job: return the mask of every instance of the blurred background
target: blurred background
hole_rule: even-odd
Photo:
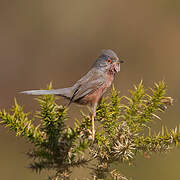
[[[121,95],[129,95],[128,90],[138,83],[143,80],[145,87],[152,86],[154,82],[164,79],[168,86],[168,95],[175,99],[174,106],[169,108],[167,112],[161,116],[163,120],[153,125],[156,132],[162,124],[172,128],[179,124],[180,110],[180,95],[179,91],[180,85],[179,81],[180,73],[180,1],[176,0],[153,0],[149,1],[139,0],[134,1],[124,0],[113,1],[107,0],[90,1],[78,0],[74,1],[60,0],[47,1],[47,0],[30,1],[16,0],[11,1],[0,0],[0,64],[1,68],[0,73],[0,109],[6,108],[10,108],[16,96],[18,102],[24,106],[25,111],[29,111],[34,112],[38,105],[32,96],[18,94],[18,92],[24,90],[45,88],[48,83],[52,80],[54,88],[66,87],[70,86],[83,75],[88,71],[94,61],[100,54],[102,49],[110,48],[116,52],[120,57],[126,61],[121,67],[121,72],[116,76],[115,87],[120,90]],[[6,129],[0,127],[0,169],[1,179],[6,180],[18,180],[25,179],[42,180],[46,178],[46,172],[40,175],[33,173],[27,168],[29,161],[24,153],[29,150],[30,146],[22,138],[16,137]],[[159,180],[180,179],[180,150],[178,148],[167,154],[158,154],[154,155],[148,160],[139,155],[137,158],[133,167],[118,165],[122,173],[136,180],[148,180],[157,179]],[[70,119],[68,124],[72,124],[73,120],[80,117],[79,109],[76,105],[72,105],[69,111]],[[73,174],[81,179],[86,176],[86,171],[82,169]],[[66,103],[62,98],[57,103],[62,104]],[[80,108],[86,111],[86,108]]]

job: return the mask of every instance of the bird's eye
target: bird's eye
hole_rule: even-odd
[[[107,63],[110,64],[112,62],[111,59],[107,59]]]

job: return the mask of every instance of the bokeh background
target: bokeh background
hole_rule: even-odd
[[[10,108],[13,103],[15,96],[19,103],[24,105],[25,110],[33,112],[38,106],[33,97],[20,94],[17,93],[23,90],[45,88],[50,81],[54,82],[52,87],[57,88],[70,86],[84,74],[88,71],[95,59],[100,54],[101,50],[109,48],[114,50],[120,57],[126,60],[126,63],[122,64],[121,71],[116,78],[115,83],[115,87],[121,91],[121,95],[128,95],[128,89],[132,88],[133,84],[137,84],[143,79],[145,87],[152,86],[154,82],[161,80],[165,80],[169,88],[168,95],[175,99],[174,106],[169,108],[167,112],[161,116],[163,120],[153,125],[156,132],[162,124],[172,128],[179,124],[180,118],[180,95],[179,91],[180,87],[180,22],[180,1],[176,0],[153,0],[149,1],[139,0],[134,1],[126,0],[93,0],[89,1],[79,0],[74,1],[60,0],[46,1],[48,0],[34,0],[30,1],[18,0],[0,0],[0,108]],[[31,147],[21,138],[16,137],[6,129],[0,127],[0,179],[7,180],[21,180],[25,179],[42,180],[46,178],[46,172],[39,175],[31,172],[27,167],[29,161],[24,153]],[[157,179],[159,180],[180,179],[180,149],[178,148],[167,154],[158,154],[154,155],[148,160],[141,156],[138,156],[133,167],[128,167],[128,165],[119,166],[121,172],[136,180],[148,180]],[[70,118],[69,123],[72,124],[73,120],[80,117],[79,112],[79,107],[73,104],[69,111]],[[83,168],[73,174],[81,179],[87,173]],[[59,103],[66,103],[62,98]]]

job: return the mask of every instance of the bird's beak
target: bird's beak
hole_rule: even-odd
[[[119,60],[118,59],[119,63],[124,63],[124,61],[123,60]]]

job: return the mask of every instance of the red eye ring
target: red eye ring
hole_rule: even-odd
[[[112,62],[111,59],[107,59],[107,63],[110,64]]]

